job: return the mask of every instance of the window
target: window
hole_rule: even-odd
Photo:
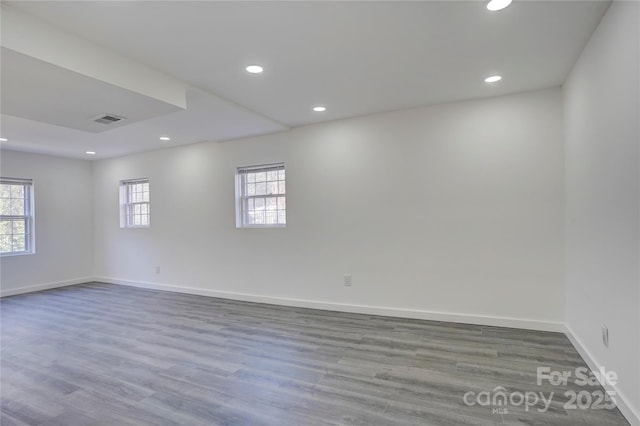
[[[286,201],[285,168],[284,163],[238,168],[236,178],[236,198],[237,202],[236,217],[236,227],[284,227],[286,223]]]
[[[120,182],[120,228],[150,227],[150,208],[149,185],[149,179],[134,179],[132,180],[125,180]]]
[[[0,178],[0,255],[19,254],[28,254],[34,252],[34,247],[33,192],[32,180],[24,179]]]

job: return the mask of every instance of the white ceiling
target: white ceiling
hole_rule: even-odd
[[[171,145],[211,140],[221,141],[277,131],[312,123],[457,100],[479,98],[561,85],[607,8],[609,1],[517,1],[500,12],[487,12],[484,1],[361,1],[347,2],[315,1],[285,2],[149,1],[145,2],[53,1],[3,2],[3,8],[21,11],[87,41],[183,82],[187,93],[187,108],[96,134],[43,123],[41,104],[20,99],[21,114],[8,115],[19,100],[3,95],[2,136],[10,139],[7,148],[84,158],[85,149],[96,150],[98,158],[125,154],[167,146],[158,140],[161,133],[172,136]],[[3,86],[25,94],[32,89],[24,79],[4,77],[15,59],[2,53]],[[69,109],[83,108],[86,101],[74,95],[58,101],[72,104]],[[249,75],[243,68],[253,63],[265,66],[263,75]],[[492,74],[503,74],[503,81],[494,85],[484,84],[483,78]],[[38,91],[46,93],[45,83],[55,84],[55,80],[38,79]],[[310,107],[320,104],[328,106],[325,113],[313,113]]]
[[[2,59],[2,112],[8,115],[27,118],[37,121],[76,129],[88,132],[99,133],[133,123],[180,110],[177,106],[124,89],[40,60],[3,47],[1,51]],[[111,112],[116,110],[123,121],[105,125],[94,121],[95,116]],[[62,102],[72,98],[74,102]]]

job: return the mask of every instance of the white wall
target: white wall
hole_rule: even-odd
[[[592,363],[617,372],[620,378],[617,388],[630,410],[635,410],[636,422],[640,424],[640,320],[639,230],[640,204],[639,142],[640,96],[639,42],[640,2],[613,2],[573,70],[564,88],[566,128],[567,272],[567,324],[576,341]],[[601,340],[601,325],[608,325],[610,336],[610,347],[606,349]]]
[[[35,254],[12,256],[0,257],[0,283],[2,296],[21,292],[86,281],[93,276],[93,200],[91,162],[59,158],[3,150],[0,154],[0,175],[4,177],[30,178],[34,181],[35,215]]]
[[[562,109],[560,89],[535,92],[376,115],[304,127],[283,133],[224,143],[206,143],[95,162],[94,166],[95,218],[95,270],[98,277],[114,282],[188,287],[192,292],[236,297],[265,296],[286,303],[305,305],[304,301],[346,305],[340,309],[371,312],[373,308],[393,308],[387,312],[422,317],[559,329],[564,319],[564,234]],[[235,229],[234,173],[237,166],[286,161],[288,221],[286,229]],[[151,229],[120,229],[118,217],[118,180],[141,177],[151,178]],[[343,287],[343,274],[353,274],[353,287]],[[161,274],[155,274],[155,265],[161,266]]]

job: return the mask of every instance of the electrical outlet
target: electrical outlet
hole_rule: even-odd
[[[608,328],[606,325],[602,325],[602,341],[605,347],[609,348],[609,335]]]
[[[156,274],[160,274],[161,268],[160,270],[160,266],[156,266],[155,268],[155,272]]]
[[[344,286],[351,286],[352,284],[352,276],[349,274],[345,274],[344,277]]]

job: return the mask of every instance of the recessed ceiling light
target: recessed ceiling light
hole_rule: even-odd
[[[493,75],[493,76],[486,77],[484,81],[487,83],[494,83],[500,81],[502,78],[502,76],[498,75]]]
[[[170,137],[166,136],[162,136],[158,139],[165,141],[170,141]]]
[[[94,155],[97,153],[94,151],[86,151],[86,154],[90,155]]]
[[[326,111],[326,107],[322,106],[315,106],[314,108],[313,106],[313,111],[318,112],[322,112]]]
[[[251,65],[246,67],[246,71],[253,74],[258,74],[263,72],[263,67],[258,65]]]
[[[498,11],[503,9],[509,6],[512,2],[512,0],[492,0],[487,3],[486,8],[490,11]]]
[[[0,142],[6,142],[9,140],[5,138],[0,138]]]

